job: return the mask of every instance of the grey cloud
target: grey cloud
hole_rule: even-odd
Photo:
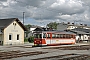
[[[45,20],[50,19],[54,19],[57,14],[57,13],[50,10],[43,8],[45,9],[40,10],[36,10],[38,11],[34,13],[34,16],[32,16],[33,18],[38,19],[47,19]]]
[[[49,1],[51,0],[48,0],[46,4],[45,7],[39,10],[42,10],[34,15],[37,15],[33,17],[36,19],[39,18],[37,19],[42,18],[46,19],[44,18],[48,19],[46,18],[51,19],[49,18],[54,19],[58,18],[57,15],[58,17],[60,12],[63,16],[64,15],[69,14],[67,15],[79,14],[83,13],[85,10],[83,6],[82,7],[82,3],[75,2],[79,4],[77,5],[76,3],[74,6],[74,4],[70,6],[69,4],[68,6],[69,3],[66,4],[65,2],[63,5],[59,5],[52,7],[52,5],[57,1],[53,0],[52,0],[51,4],[48,4],[47,3],[51,2]],[[41,14],[43,16],[38,16]],[[59,4],[58,1],[57,4]],[[43,11],[43,12],[42,13],[42,11]],[[40,14],[39,15],[39,13],[40,13]]]
[[[90,13],[89,15],[90,11],[90,4],[89,6],[90,0],[3,0],[1,1],[0,2],[0,18],[12,17],[16,17],[22,19],[22,12],[25,12],[25,18],[32,18],[36,20],[41,20],[39,19],[44,20],[54,20],[56,21],[57,19],[61,21],[72,21],[72,22],[76,20],[89,21]],[[9,1],[7,6],[4,6],[2,3],[6,2]]]
[[[80,0],[84,3],[83,4],[90,7],[90,0]]]
[[[79,13],[83,13],[85,10],[83,6],[82,7],[82,3],[77,2],[79,1],[74,1],[75,2],[76,3],[72,3],[73,1],[71,2],[69,0],[67,4],[67,2],[65,2],[62,4],[61,4],[57,2],[51,5],[51,9],[59,12],[59,13],[66,14],[70,14],[70,15]]]
[[[0,0],[0,2],[6,2],[8,0]]]
[[[29,6],[38,7],[42,5],[45,0],[16,0],[17,4],[18,5],[22,7]]]

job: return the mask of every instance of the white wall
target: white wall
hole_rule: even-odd
[[[77,35],[76,38],[77,41],[78,39],[78,38],[83,41],[84,40],[88,40],[88,37],[90,36],[86,35],[80,35],[82,36]]]
[[[76,39],[77,40],[80,38],[77,34]]]
[[[88,36],[86,35],[82,35],[81,38],[81,40],[88,40]]]
[[[30,31],[32,31],[36,29],[37,28],[30,28]]]
[[[70,29],[69,30],[77,28],[76,26],[70,26],[66,29]]]
[[[14,22],[12,22],[9,26],[4,29],[4,45],[17,44],[24,44],[24,31],[15,20]],[[12,40],[9,40],[9,34],[12,34]],[[19,36],[19,40],[17,40],[17,35],[18,33],[20,37]],[[16,23],[16,26],[12,24],[15,23]]]

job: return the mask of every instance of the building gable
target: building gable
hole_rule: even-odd
[[[14,21],[8,25],[4,30],[8,30],[7,31],[9,30],[10,32],[15,32],[24,31],[24,29],[20,26],[21,25],[16,22],[18,21]],[[10,30],[11,30],[12,31],[10,31]]]
[[[5,28],[9,26],[7,25],[9,25],[14,21],[15,21],[22,27],[24,31],[28,31],[27,30],[23,24],[22,24],[18,18],[9,18],[7,19],[0,19],[0,29],[4,29]]]

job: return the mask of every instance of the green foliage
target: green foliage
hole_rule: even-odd
[[[25,37],[24,42],[28,42],[28,39],[26,38]]]
[[[24,26],[29,30],[31,26],[30,24],[26,25]]]
[[[26,38],[28,35],[29,32],[30,34],[30,29],[31,25],[29,24],[24,26],[26,27],[28,31],[24,32],[26,33]]]
[[[34,36],[30,36],[28,39],[28,42],[34,42]]]
[[[57,29],[57,25],[60,23],[52,22],[46,25],[50,28]]]

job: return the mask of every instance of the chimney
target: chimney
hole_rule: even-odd
[[[70,22],[66,23],[69,24],[70,24]]]
[[[73,25],[75,24],[73,23],[72,23]]]
[[[84,26],[87,26],[87,24],[84,24]]]
[[[63,25],[66,23],[62,22]]]
[[[65,23],[63,22],[62,22],[63,24]]]
[[[84,24],[79,24],[82,25]]]

